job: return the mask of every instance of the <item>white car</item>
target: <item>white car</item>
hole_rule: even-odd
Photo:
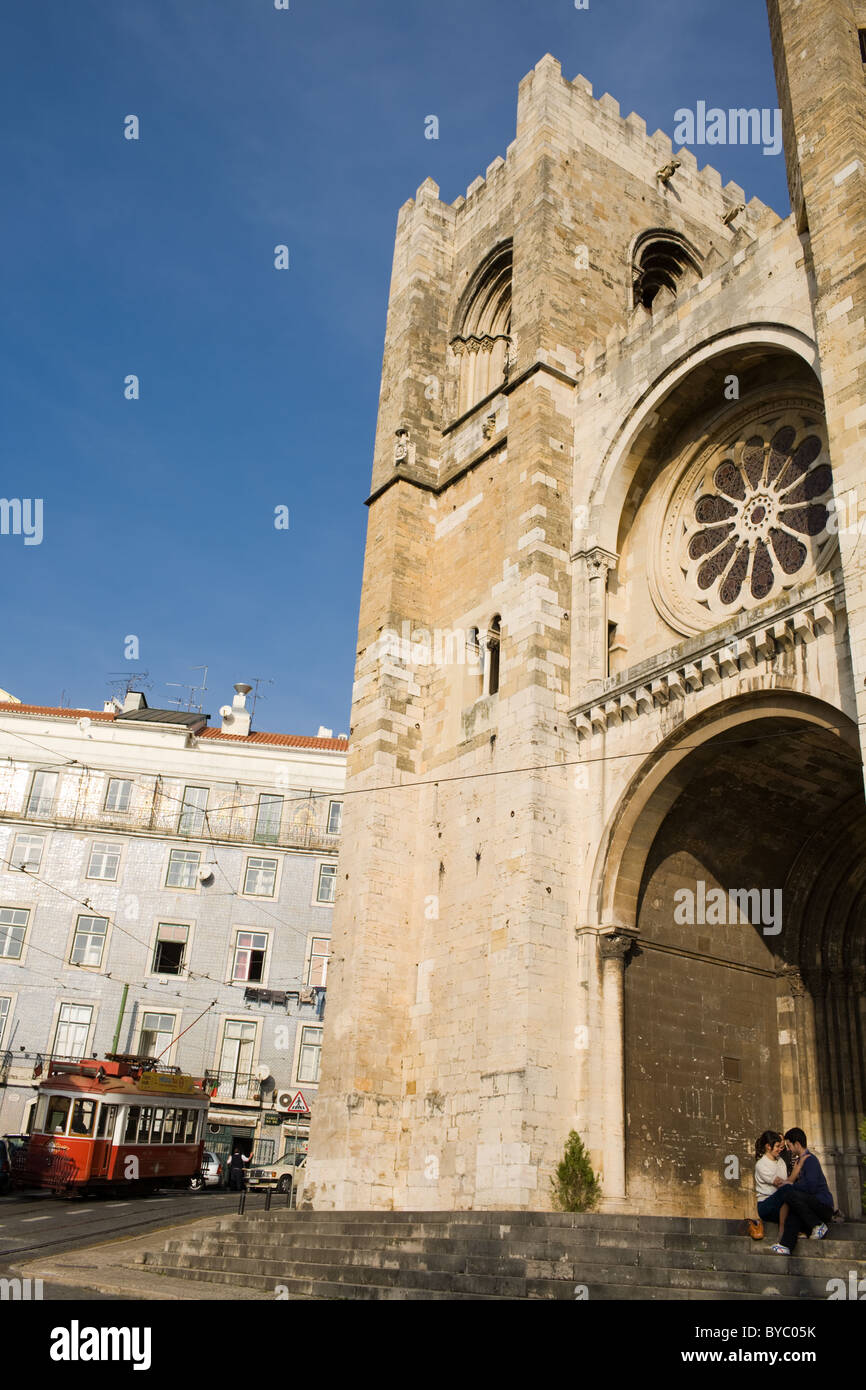
[[[300,1174],[306,1159],[306,1154],[302,1153],[295,1158],[294,1152],[286,1151],[281,1157],[270,1164],[266,1164],[250,1169],[248,1176],[249,1188],[273,1189],[280,1193],[290,1193],[292,1186],[294,1171]]]
[[[190,1178],[190,1186],[194,1191],[210,1186],[223,1186],[223,1166],[218,1157],[209,1151],[205,1150],[202,1157],[201,1176]]]

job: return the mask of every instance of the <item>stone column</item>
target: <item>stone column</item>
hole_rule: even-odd
[[[604,1208],[623,1204],[626,1197],[624,1035],[624,974],[626,958],[634,943],[636,932],[613,929],[598,935],[602,967],[603,1091],[603,1141],[604,1145],[603,1186]]]
[[[586,578],[586,664],[586,682],[602,682],[607,676],[607,596],[608,574],[616,565],[618,557],[598,546],[580,553],[584,561]]]

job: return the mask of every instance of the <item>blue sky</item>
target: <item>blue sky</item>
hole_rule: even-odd
[[[44,538],[38,546],[0,534],[0,585],[5,599],[0,684],[26,702],[102,707],[111,673],[148,670],[152,705],[182,693],[166,683],[197,681],[196,665],[210,665],[205,710],[215,715],[236,680],[265,677],[255,727],[298,733],[348,727],[365,524],[396,210],[429,174],[452,202],[514,138],[517,83],[546,51],[644,119],[672,134],[678,107],[776,106],[766,14],[760,0],[591,0],[587,11],[561,0],[290,0],[290,11],[275,11],[272,0],[100,0],[67,5],[8,0],[0,49],[3,215],[0,447],[3,496],[44,499]],[[783,160],[747,146],[715,146],[695,153],[783,214],[789,212]],[[273,247],[290,246],[290,270],[274,270]],[[138,142],[122,138],[128,113],[141,120]],[[140,400],[124,400],[124,378],[140,377]],[[139,638],[139,661],[124,660],[124,637]],[[439,141],[423,136],[428,114],[440,117]],[[289,530],[272,525],[278,505],[290,508]]]

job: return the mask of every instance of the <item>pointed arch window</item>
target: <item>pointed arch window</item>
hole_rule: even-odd
[[[683,236],[670,230],[654,228],[639,237],[634,247],[632,260],[634,308],[641,305],[651,312],[663,301],[675,297],[685,284],[696,282],[703,274],[700,255]]]
[[[512,245],[510,241],[501,244],[487,258],[471,278],[458,307],[450,347],[457,361],[459,383],[456,415],[462,416],[475,405],[507,382],[511,349]]]

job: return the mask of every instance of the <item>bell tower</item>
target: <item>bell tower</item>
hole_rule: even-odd
[[[399,213],[388,315],[359,625],[350,751],[320,1088],[307,1167],[306,1197],[315,1208],[548,1209],[550,1177],[571,1128],[583,1128],[601,1162],[608,1201],[623,1197],[622,978],[630,934],[613,920],[587,925],[588,840],[580,825],[589,797],[574,768],[581,755],[571,706],[609,677],[607,582],[617,559],[584,498],[609,444],[597,419],[608,398],[593,386],[579,410],[578,393],[607,341],[669,319],[678,287],[686,292],[753,238],[769,213],[694,159],[605,94],[597,100],[584,77],[569,81],[549,54],[519,84],[516,139],[460,197],[446,205],[429,179]],[[614,393],[646,390],[642,368],[626,366]],[[581,1052],[589,1010],[596,1053]]]

